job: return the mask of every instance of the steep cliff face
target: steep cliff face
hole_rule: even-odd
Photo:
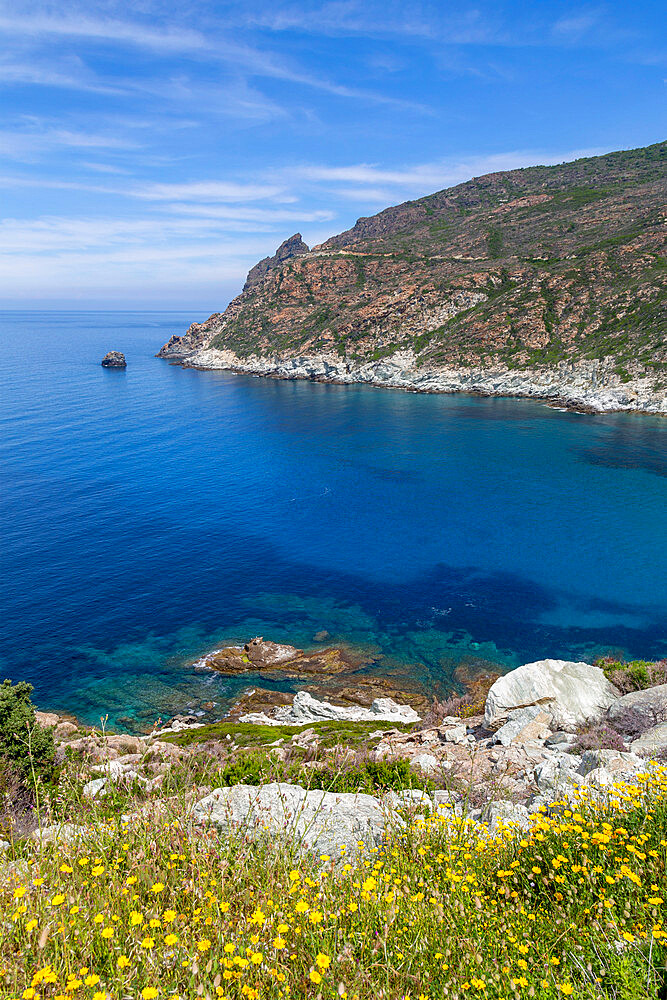
[[[352,229],[309,251],[298,233],[252,269],[242,293],[225,310],[168,342],[159,355],[197,364],[197,352],[207,351],[206,366],[218,351],[220,367],[245,367],[264,362],[267,373],[297,359],[332,358],[336,369],[349,373],[385,361],[425,374],[447,369],[521,372],[593,363],[621,385],[644,378],[653,395],[663,393],[667,382],[666,260],[667,142],[648,147],[579,160],[574,163],[491,174],[360,220]]]

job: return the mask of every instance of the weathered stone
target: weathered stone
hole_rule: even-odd
[[[57,726],[60,720],[60,716],[56,713],[39,711],[35,710],[35,720],[37,724],[46,728],[52,728]]]
[[[561,758],[557,757],[541,762],[534,770],[534,778],[538,788],[542,793],[551,792],[556,792],[569,785],[581,783],[581,776],[576,769],[576,759],[566,759],[564,754]]]
[[[458,744],[464,742],[467,737],[467,727],[464,723],[446,728],[444,732],[445,741]]]
[[[101,365],[104,367],[123,368],[127,367],[127,362],[123,353],[116,351],[109,351],[101,361]]]
[[[384,798],[384,803],[392,811],[399,809],[415,812],[417,810],[422,811],[426,809],[432,811],[434,807],[434,801],[427,793],[419,789],[405,789],[400,791],[389,791]]]
[[[572,747],[576,741],[576,737],[574,734],[563,731],[557,731],[546,738],[544,744],[546,748],[555,748],[563,750],[566,750]]]
[[[663,753],[667,752],[667,722],[663,722],[649,730],[631,744],[631,751],[636,754],[643,753],[641,754]]]
[[[435,755],[427,753],[422,753],[412,757],[411,764],[414,768],[415,766],[425,774],[430,774],[437,770],[440,766],[440,762]]]
[[[552,718],[552,726],[567,730],[574,729],[588,722],[599,721],[620,694],[606,678],[600,668],[581,662],[546,659],[519,667],[495,681],[488,694],[485,709],[485,724],[490,727],[496,727],[505,722],[512,710],[537,705]]]
[[[511,825],[521,829],[526,829],[530,826],[530,822],[528,810],[524,805],[507,801],[491,802],[482,815],[488,823],[491,834],[495,835],[501,827]]]
[[[41,844],[57,841],[65,843],[71,843],[81,839],[91,833],[91,828],[80,825],[65,823],[54,824],[34,830],[31,835],[31,839]]]
[[[251,839],[263,836],[282,837],[302,852],[312,852],[340,858],[342,851],[356,853],[358,841],[362,840],[370,846],[379,846],[387,826],[387,815],[380,802],[371,795],[306,790],[300,786],[284,783],[273,783],[261,786],[236,785],[230,788],[217,788],[193,807],[193,819],[200,824],[211,824],[226,832],[238,831]],[[399,826],[403,823],[398,817],[392,817],[393,824]]]
[[[74,724],[68,721],[60,721],[55,728],[55,734],[56,738],[62,739],[72,735],[78,731],[78,727]]]
[[[667,722],[667,683],[643,690],[631,692],[619,698],[610,706],[608,719],[622,728],[624,722],[627,731],[636,733],[656,726],[660,723]]]
[[[520,709],[516,709],[508,712],[507,721],[495,734],[495,740],[505,747],[513,743],[521,743],[543,739],[550,734],[551,715],[538,705]]]
[[[93,779],[87,782],[84,786],[82,792],[83,796],[87,798],[95,798],[101,795],[106,788],[107,782],[107,777],[100,777],[102,778]]]
[[[595,769],[604,768],[611,773],[617,775],[621,778],[625,776],[632,777],[637,773],[645,770],[646,762],[640,757],[634,753],[629,753],[604,748],[595,750],[587,750],[582,754],[580,766],[576,769],[580,775],[585,776]]]
[[[319,701],[306,691],[299,691],[295,696],[291,707],[277,707],[271,716],[261,713],[252,713],[240,717],[241,722],[269,725],[299,725],[323,721],[389,721],[397,723],[415,723],[419,721],[419,716],[409,705],[399,705],[391,699],[385,698],[375,699],[370,708],[337,706],[325,701]]]

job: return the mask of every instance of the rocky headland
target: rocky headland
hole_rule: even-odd
[[[595,412],[626,410],[667,415],[667,342],[664,338],[667,283],[664,212],[667,195],[666,143],[563,164],[491,174],[359,220],[353,228],[310,250],[297,233],[251,269],[241,294],[223,311],[171,338],[157,355],[188,367],[227,370],[276,378],[370,384],[419,392],[464,393],[539,398],[560,406]]]

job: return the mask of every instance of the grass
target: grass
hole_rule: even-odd
[[[414,1000],[539,997],[545,1000],[640,1000],[665,996],[667,775],[664,769],[634,786],[616,786],[605,806],[581,801],[535,817],[532,829],[522,834],[509,828],[488,839],[466,822],[433,815],[389,834],[381,846],[361,849],[358,858],[295,858],[283,842],[191,830],[181,809],[124,823],[119,818],[89,824],[87,837],[77,844],[24,845],[0,881],[0,995],[5,1000],[166,1000],[311,997],[350,1000]]]
[[[333,721],[307,724],[300,726],[281,725],[277,726],[260,725],[249,723],[238,723],[222,722],[163,736],[162,740],[184,747],[213,740],[220,741],[230,737],[238,746],[247,747],[269,746],[277,741],[290,739],[306,730],[314,730],[324,747],[332,747],[341,744],[351,747],[367,743],[370,734],[395,728],[403,732],[416,728],[417,724],[396,723],[383,721],[375,722],[339,722]]]

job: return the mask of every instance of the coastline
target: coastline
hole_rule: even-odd
[[[353,362],[334,354],[306,355],[290,357],[251,355],[243,359],[232,351],[207,348],[184,352],[165,346],[156,356],[184,367],[202,370],[223,370],[283,380],[303,380],[335,384],[361,384],[421,393],[442,394],[469,394],[489,397],[528,398],[580,412],[593,414],[628,412],[667,417],[667,390],[655,387],[655,379],[648,376],[623,381],[615,370],[612,358],[575,362],[561,362],[554,367],[542,366],[528,370],[511,369],[504,366],[459,368],[449,367],[434,368],[418,367],[412,350],[397,352],[391,357],[364,363]]]

